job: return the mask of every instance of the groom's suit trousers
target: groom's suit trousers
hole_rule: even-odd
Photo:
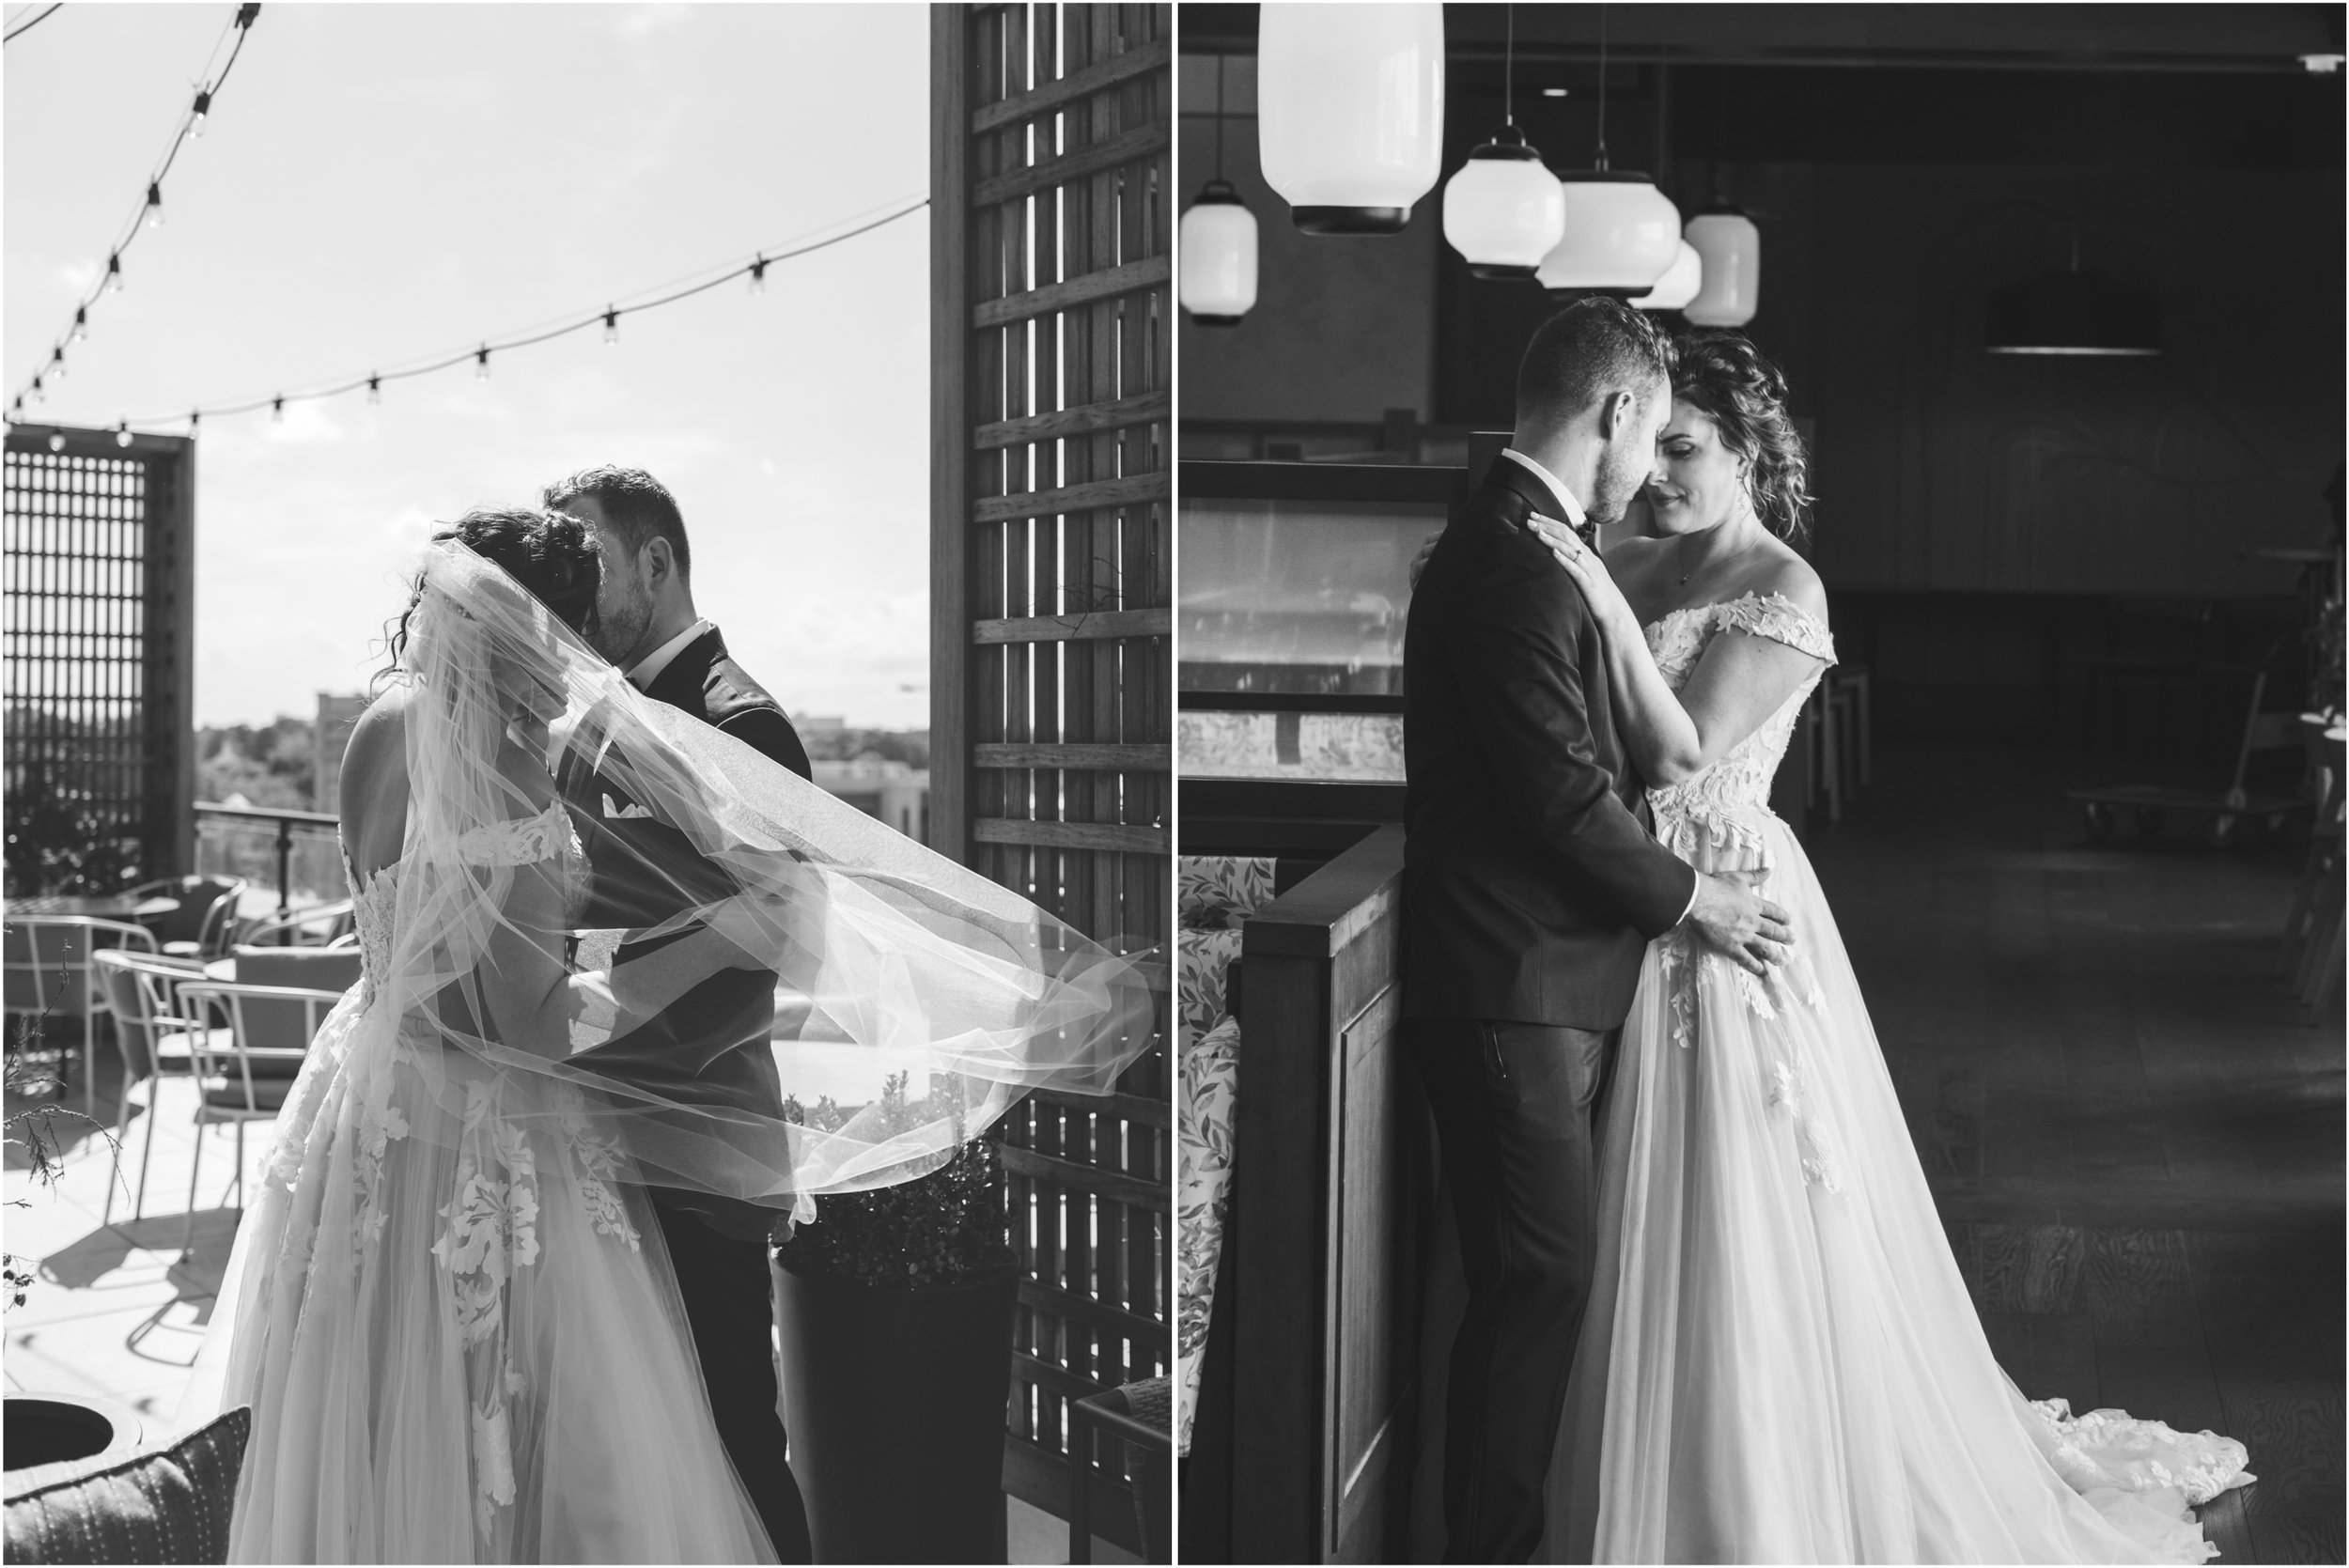
[[[1573,1357],[1594,1277],[1598,1179],[1595,1121],[1616,1050],[1617,1033],[1551,1026],[1471,1019],[1407,1019],[1407,1039],[1434,1109],[1469,1290],[1467,1310],[1450,1360],[1444,1480],[1447,1562],[1530,1561],[1545,1531],[1543,1498]]]

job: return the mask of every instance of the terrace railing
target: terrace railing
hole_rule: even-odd
[[[278,917],[308,905],[340,900],[350,895],[340,852],[337,818],[331,815],[299,810],[199,802],[195,805],[197,873],[242,877],[255,886],[274,889]]]

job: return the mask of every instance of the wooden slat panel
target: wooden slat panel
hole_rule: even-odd
[[[1056,744],[986,744],[972,748],[971,764],[976,768],[1107,770],[1166,770],[1171,765],[1172,745],[1164,743],[1117,743],[1065,742]]]
[[[1171,278],[1171,257],[1161,255],[983,302],[972,309],[973,325],[982,328],[998,326],[1066,309],[1089,302],[1163,287]]]
[[[1038,846],[1125,853],[1165,854],[1171,849],[1170,834],[1163,828],[1110,824],[1006,818],[975,818],[972,824],[972,837],[977,842],[1001,845]]]
[[[983,425],[974,431],[973,445],[983,450],[1044,442],[1164,421],[1171,416],[1172,399],[1168,392],[1157,391],[1097,404],[1089,404]]]
[[[1171,1193],[1164,1182],[1151,1182],[1072,1160],[1021,1149],[1003,1150],[1004,1168],[1026,1175],[1052,1178],[1076,1190],[1109,1197],[1161,1213],[1171,1208]]]
[[[1134,1313],[1107,1303],[1027,1279],[1019,1282],[1019,1299],[1033,1307],[1068,1318],[1083,1320],[1106,1330],[1144,1343],[1163,1357],[1171,1348],[1170,1327],[1165,1323]]]
[[[1170,475],[1162,472],[1099,480],[979,500],[972,508],[973,520],[983,523],[1109,508],[1164,501],[1170,494]]]
[[[973,132],[992,131],[1038,115],[1167,66],[1172,58],[1172,40],[1162,39],[1144,43],[1026,93],[981,108],[972,115]]]
[[[981,206],[997,205],[1062,185],[1095,172],[1143,160],[1166,149],[1170,139],[1165,126],[1142,126],[1104,142],[993,178],[979,184],[973,191],[972,203]]]
[[[984,644],[1023,643],[1076,642],[1168,636],[1172,629],[1172,608],[1159,607],[1141,610],[1095,612],[973,622],[972,629],[972,642]]]
[[[1095,1114],[1153,1128],[1165,1129],[1172,1126],[1172,1109],[1168,1100],[1124,1094],[1092,1096],[1064,1095],[1051,1091],[1039,1090],[1032,1093],[1031,1101]]]

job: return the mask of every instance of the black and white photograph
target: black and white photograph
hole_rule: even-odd
[[[1173,1071],[1173,8],[1148,5],[33,4],[5,13],[6,1377],[7,1555],[50,1562],[1168,1562],[1174,1560],[1175,1089]]]
[[[1189,1562],[2337,1562],[2342,1560],[2342,998],[2343,9],[2335,6],[1183,5],[1178,9],[1177,716],[1181,1047],[1179,1553]]]

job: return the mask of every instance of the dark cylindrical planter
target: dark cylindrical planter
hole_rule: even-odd
[[[1017,1289],[1017,1272],[1008,1266],[956,1287],[925,1291],[881,1289],[786,1264],[776,1268],[783,1400],[794,1474],[805,1501],[818,1563],[1001,1563],[1006,1556],[1002,1477]]]
[[[134,1412],[113,1402],[69,1394],[12,1394],[6,1395],[0,1442],[5,1447],[7,1468],[13,1470],[42,1465],[78,1460],[134,1449],[142,1439],[142,1424]]]

